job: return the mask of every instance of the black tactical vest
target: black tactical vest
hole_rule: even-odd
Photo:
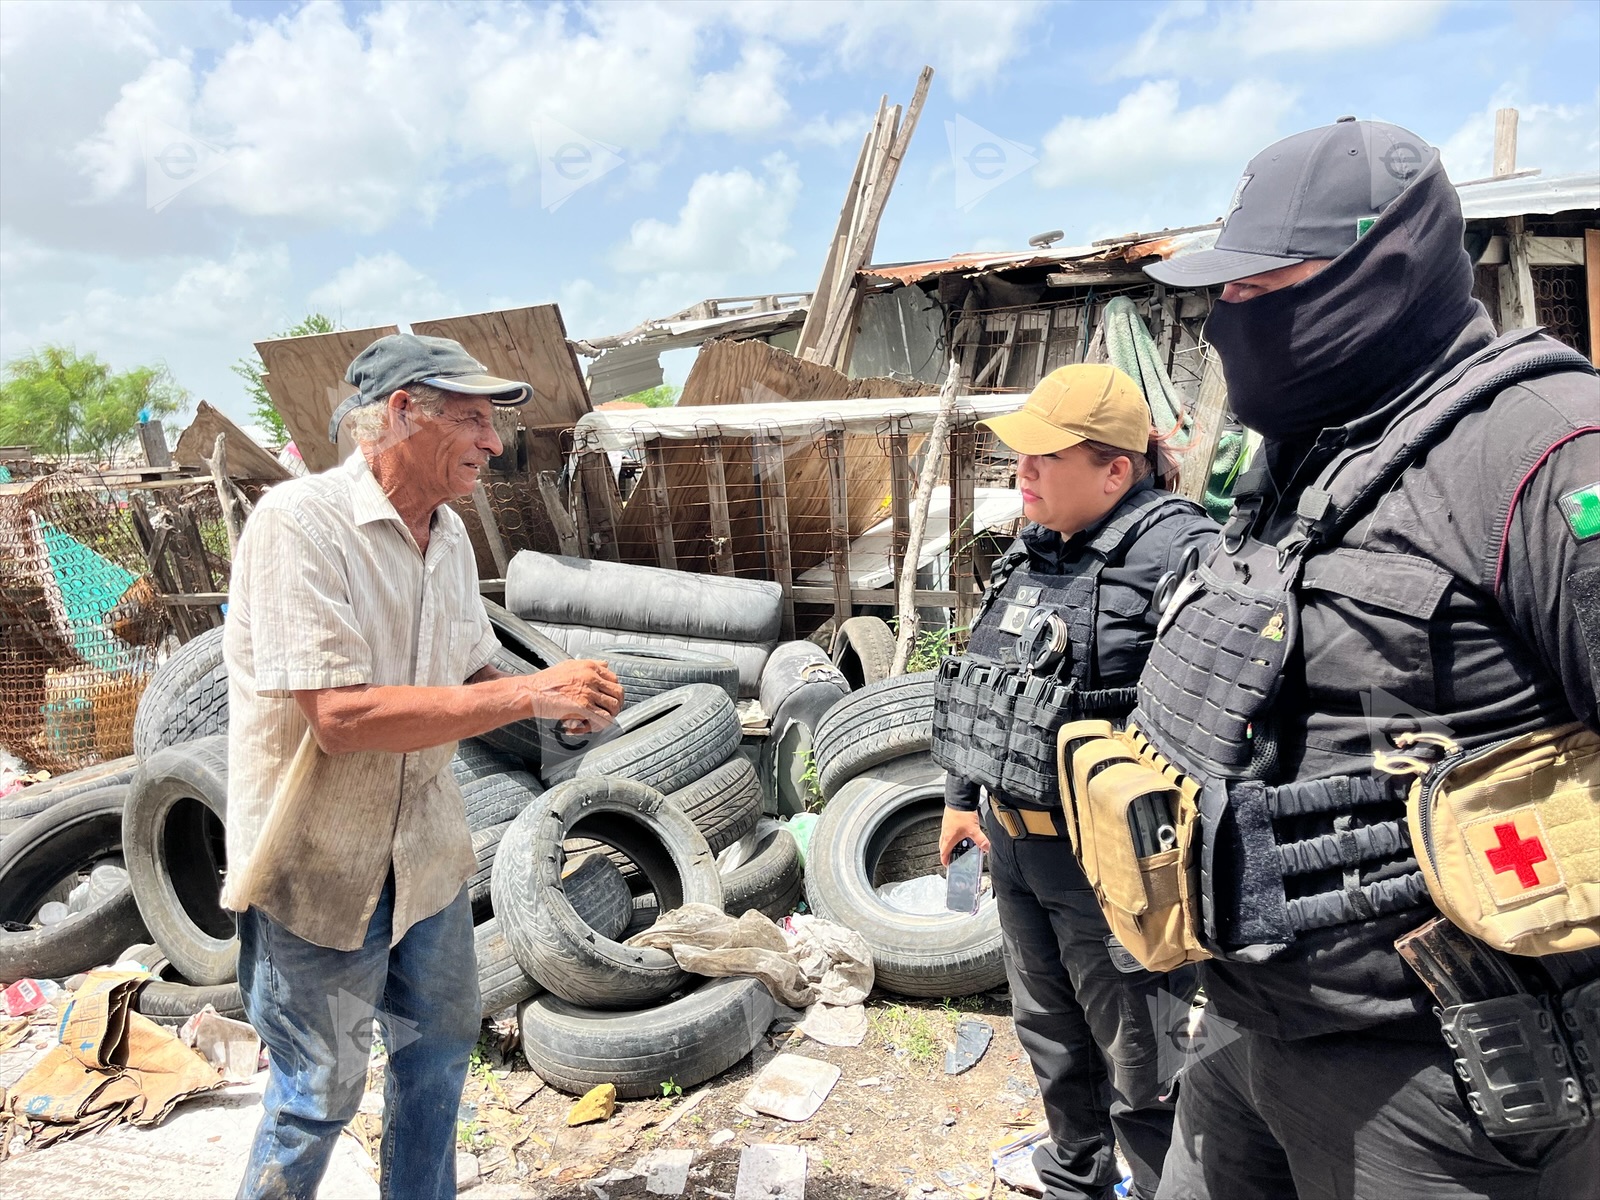
[[[1203,936],[1218,957],[1260,962],[1280,952],[1301,932],[1363,920],[1421,904],[1428,894],[1411,852],[1403,811],[1403,783],[1370,774],[1279,784],[1274,710],[1286,675],[1301,654],[1301,593],[1325,567],[1336,570],[1340,539],[1418,457],[1442,440],[1461,417],[1522,380],[1556,371],[1593,370],[1584,358],[1565,348],[1526,344],[1537,330],[1504,336],[1456,367],[1409,406],[1370,453],[1338,455],[1300,495],[1294,532],[1274,546],[1253,537],[1269,484],[1264,470],[1249,471],[1239,486],[1234,512],[1209,560],[1183,580],[1162,613],[1157,638],[1138,685],[1138,704],[1130,719],[1172,764],[1200,783]],[[1305,893],[1295,879],[1332,869],[1343,872],[1339,890]],[[1297,839],[1291,829],[1306,815],[1331,821],[1332,831]],[[1406,555],[1393,555],[1395,574],[1404,575]]]
[[[1027,551],[1017,546],[998,562],[964,654],[943,659],[935,679],[933,759],[952,774],[979,785],[1012,805],[1054,809],[1060,801],[1055,754],[1056,732],[1067,722],[1088,717],[1124,718],[1137,698],[1134,687],[1103,688],[1094,677],[1099,581],[1102,569],[1143,533],[1166,517],[1202,512],[1197,504],[1148,487],[1127,498],[1089,541],[1084,568],[1068,575],[1032,569]]]

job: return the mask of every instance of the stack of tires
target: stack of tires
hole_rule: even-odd
[[[811,908],[820,916],[862,933],[873,953],[878,985],[890,992],[919,997],[963,996],[997,987],[1005,980],[998,913],[991,893],[985,896],[976,914],[906,912],[885,901],[876,890],[887,884],[939,873],[938,837],[944,806],[944,772],[931,759],[933,672],[885,678],[852,692],[829,710],[814,730],[816,781],[827,802],[812,834],[806,865],[806,895]]]

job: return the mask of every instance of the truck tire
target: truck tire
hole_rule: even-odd
[[[742,755],[734,754],[731,758],[686,787],[667,794],[667,800],[691,819],[707,841],[713,853],[719,852],[754,828],[761,814],[762,794],[755,768]]]
[[[851,693],[829,710],[816,727],[813,744],[819,787],[828,800],[848,781],[865,770],[900,757],[925,751],[932,747],[933,671],[891,678]]]
[[[721,688],[733,700],[738,700],[740,679],[739,668],[730,658],[694,649],[627,643],[606,648],[600,658],[617,677],[624,690],[624,705],[631,705],[679,687],[697,683],[709,683]]]
[[[122,811],[128,791],[126,785],[101,788],[70,797],[29,819],[0,846],[0,987],[24,978],[60,979],[113,960],[124,947],[147,938],[130,886],[124,885],[88,908],[48,927],[29,927],[38,908],[61,881],[100,858],[117,853],[122,846]]]
[[[568,866],[562,886],[575,912],[602,937],[619,938],[631,918],[634,906],[626,884],[613,864],[600,855],[585,855]],[[544,991],[543,987],[523,970],[512,951],[497,919],[492,917],[475,927],[474,940],[483,1015],[487,1018]]]
[[[221,985],[236,979],[238,946],[234,915],[220,906],[222,878],[226,868],[227,737],[213,736],[162,748],[143,763],[133,779],[123,819],[124,858],[140,913],[152,939],[182,976],[199,986]]]
[[[750,860],[722,875],[724,891],[724,911],[735,917],[753,909],[775,921],[792,913],[803,896],[804,875],[797,841],[787,828],[775,824],[758,837],[756,853]]]
[[[622,945],[586,925],[564,892],[562,841],[573,836],[592,838],[623,851],[638,867],[667,910],[692,901],[722,906],[723,892],[709,846],[690,820],[654,789],[627,779],[588,776],[552,788],[541,805],[524,811],[507,830],[492,876],[493,906],[519,964],[546,988],[575,1004],[605,1008],[634,1007],[657,1000],[683,985],[685,976],[667,952]]]
[[[228,677],[223,655],[223,626],[203,632],[177,648],[154,672],[138,702],[133,731],[133,750],[140,763],[162,747],[225,732],[228,724]]]
[[[601,1083],[613,1083],[621,1099],[660,1097],[661,1084],[669,1080],[686,1089],[716,1077],[749,1055],[782,1010],[763,983],[745,976],[711,980],[685,995],[655,1007],[606,1012],[587,1009],[549,994],[525,1002],[518,1015],[523,1053],[536,1073],[552,1087],[579,1096]]]
[[[862,774],[846,783],[826,805],[812,835],[806,867],[806,895],[811,908],[820,916],[860,932],[872,950],[878,985],[888,991],[915,997],[965,996],[1001,985],[1005,977],[998,911],[991,892],[975,914],[916,915],[891,908],[875,894],[872,882],[883,855],[894,840],[931,815],[943,813],[944,775],[928,756],[924,755]]]
[[[609,776],[639,782],[666,793],[684,789],[727,760],[735,751],[743,734],[734,703],[721,688],[705,683],[678,688],[622,710],[611,728],[557,762],[547,761],[540,776],[551,785],[578,777]]]
[[[834,634],[830,656],[848,682],[852,691],[889,679],[896,648],[895,637],[887,623],[876,617],[864,616],[848,618]]]

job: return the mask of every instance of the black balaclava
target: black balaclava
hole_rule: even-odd
[[[1463,221],[1459,199],[1435,151],[1415,180],[1384,210],[1367,232],[1316,275],[1297,284],[1241,303],[1217,303],[1203,333],[1220,354],[1231,408],[1243,424],[1272,440],[1302,440],[1325,428],[1342,425],[1370,410],[1440,358],[1468,323],[1485,312],[1472,293],[1472,264],[1463,247]]]

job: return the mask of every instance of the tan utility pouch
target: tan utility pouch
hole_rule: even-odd
[[[1058,766],[1063,803],[1074,850],[1111,929],[1124,946],[1147,970],[1166,971],[1210,957],[1198,940],[1198,870],[1193,850],[1198,823],[1197,787],[1174,772],[1136,732],[1116,732],[1104,721],[1079,721],[1064,726],[1058,735]]]
[[[1521,736],[1464,754],[1446,739],[1427,733],[1401,736],[1396,745],[1437,744],[1450,752],[1432,766],[1405,755],[1378,755],[1378,768],[1393,773],[1420,772],[1408,795],[1407,815],[1412,842],[1431,895],[1442,913],[1465,932],[1504,952],[1538,956],[1600,947],[1600,735],[1577,723]]]

